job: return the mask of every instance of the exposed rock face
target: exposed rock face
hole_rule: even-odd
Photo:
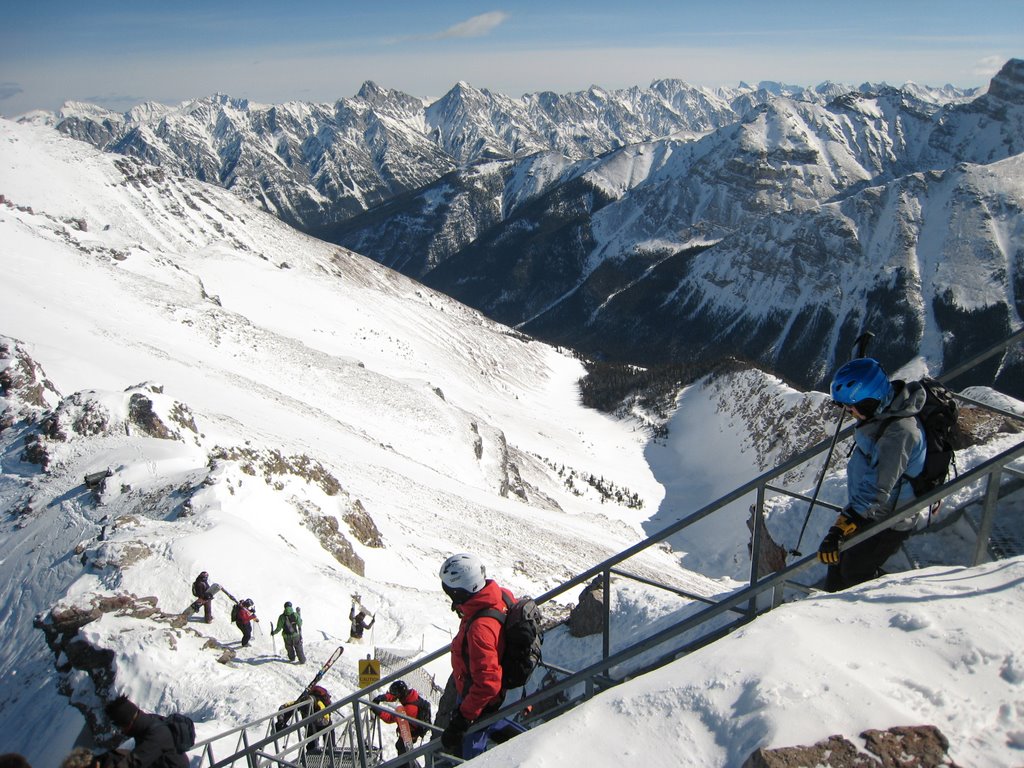
[[[226,460],[239,462],[244,473],[254,476],[262,476],[267,484],[281,486],[279,477],[295,476],[320,487],[327,496],[334,496],[342,491],[341,485],[331,472],[318,461],[305,454],[286,456],[275,450],[262,451],[249,448],[232,447],[215,449],[211,454],[211,462]]]
[[[993,99],[997,99],[1011,104],[1024,105],[1024,59],[1014,59],[1007,62],[992,80],[988,90],[988,96]]]
[[[822,768],[936,768],[940,766],[957,767],[948,755],[949,742],[935,726],[908,726],[891,728],[885,731],[869,730],[860,735],[866,742],[866,748],[871,755],[860,752],[848,739],[837,735],[814,745],[772,749],[759,749],[743,763],[743,768],[801,768],[807,766],[816,766]]]
[[[870,757],[859,752],[855,746],[842,736],[833,736],[812,746],[802,746],[772,749],[759,749],[744,762],[742,768],[800,768],[813,765],[817,768],[877,768],[878,763]]]
[[[361,502],[357,499],[352,499],[329,469],[318,461],[304,454],[286,456],[275,450],[261,450],[237,447],[218,447],[210,455],[211,468],[219,462],[237,462],[243,473],[261,478],[270,487],[283,491],[290,476],[318,487],[327,497],[335,497],[346,508],[340,516],[358,542],[367,547],[380,548],[384,546],[382,536]],[[315,534],[323,547],[340,563],[359,575],[364,575],[364,562],[340,528],[338,518],[312,502],[292,498],[291,502],[302,517],[305,525]]]
[[[53,459],[53,443],[66,443],[85,438],[101,437],[130,432],[134,428],[151,437],[168,440],[182,441],[184,432],[190,432],[194,438],[198,431],[188,406],[164,396],[162,387],[156,384],[144,383],[127,389],[122,393],[77,392],[63,399],[39,421],[39,429],[26,435],[22,460],[41,465],[44,471],[48,470]]]
[[[349,527],[356,539],[366,546],[373,548],[380,548],[384,546],[382,537],[372,518],[368,514],[361,501],[356,499],[352,504],[349,510],[343,516],[344,521]]]
[[[756,576],[760,578],[781,570],[785,568],[787,564],[786,560],[787,550],[772,539],[769,530],[761,519],[760,524],[760,546],[757,559],[758,567]],[[754,505],[750,506],[750,515],[747,520],[747,527],[751,534],[751,542],[748,547],[753,548],[755,522],[756,518]]]
[[[33,625],[44,633],[47,644],[53,652],[59,676],[58,689],[83,716],[93,737],[101,746],[112,749],[123,741],[123,734],[108,721],[101,706],[95,706],[96,698],[101,702],[113,700],[117,695],[115,657],[113,651],[92,646],[79,632],[83,627],[109,613],[141,619],[170,620],[169,616],[158,610],[156,597],[139,597],[130,593],[93,597],[88,605],[58,606],[45,615],[36,616]],[[89,682],[90,693],[79,690],[83,673]]]
[[[577,605],[570,612],[568,623],[571,635],[575,637],[584,637],[602,632],[604,627],[604,597],[603,580],[598,578],[586,587],[580,594]]]
[[[36,421],[45,410],[56,405],[60,400],[60,395],[53,384],[46,377],[43,371],[20,342],[8,337],[0,336],[0,432],[23,420]]]

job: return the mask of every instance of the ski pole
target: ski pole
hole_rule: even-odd
[[[823,464],[819,472],[816,484],[796,545],[790,550],[789,554],[796,556],[801,556],[802,554],[799,550],[800,544],[819,494],[824,478],[845,419],[845,409],[841,409],[839,418],[834,432]]]
[[[811,514],[815,505],[835,447],[845,419],[846,409],[842,408],[823,464],[819,472],[815,487],[796,545],[789,551],[789,555],[802,556],[799,548]],[[871,331],[866,331],[857,338],[851,356],[851,360],[861,358],[866,355],[867,348],[874,335]]]

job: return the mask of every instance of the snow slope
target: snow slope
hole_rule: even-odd
[[[0,718],[13,718],[30,696],[53,685],[52,662],[30,621],[65,594],[78,605],[109,592],[155,597],[161,610],[176,611],[189,601],[188,586],[200,568],[237,595],[252,596],[265,616],[290,598],[304,607],[309,636],[330,645],[345,633],[349,594],[358,591],[378,613],[375,642],[406,648],[435,647],[450,638],[446,603],[436,585],[437,567],[454,550],[492,551],[492,574],[519,591],[538,592],[633,542],[663,493],[643,459],[643,434],[580,406],[575,381],[584,371],[578,361],[528,339],[365,259],[298,234],[219,189],[172,177],[158,169],[98,152],[47,130],[0,122],[4,202],[0,206],[0,254],[4,276],[0,331],[26,349],[68,404],[66,441],[48,440],[48,472],[24,460],[24,437],[36,428],[24,423],[3,432],[3,481],[4,534],[12,553],[2,561],[7,641],[0,657],[7,673],[31,681],[31,690],[13,689]],[[207,732],[264,712],[285,698],[305,672],[285,670],[276,683],[254,678],[244,707],[184,675],[180,662],[140,672],[133,639],[117,652],[118,681],[153,707],[168,699],[201,714],[200,701],[214,702]],[[52,761],[73,739],[81,720],[42,714],[40,726],[11,745]],[[148,399],[159,414],[189,413],[192,424],[168,440],[146,436],[127,416],[134,395]],[[318,542],[310,521],[333,517],[364,568],[358,574],[338,563]],[[644,510],[603,503],[600,492],[580,477],[593,475],[640,495]],[[112,469],[99,507],[81,485],[84,473]],[[362,509],[373,522],[381,544],[357,536],[346,521]],[[71,428],[87,413],[103,413],[103,428],[86,436]],[[223,640],[236,636],[221,606],[209,633]],[[87,628],[96,637],[121,636],[110,616]],[[76,679],[74,696],[87,697],[91,682]],[[579,478],[571,490],[554,467]],[[137,565],[126,565],[141,546],[149,551]],[[152,630],[166,639],[177,634],[165,625]],[[186,668],[204,669],[204,662],[191,658]],[[9,719],[0,732],[17,732]],[[258,653],[250,662],[264,673]],[[50,536],[53,548],[35,546]],[[322,652],[311,640],[310,658]]]
[[[306,684],[315,665],[346,639],[350,595],[357,591],[377,619],[366,646],[351,645],[325,681],[337,697],[357,688],[355,660],[374,648],[433,649],[449,639],[457,623],[437,585],[436,568],[450,551],[478,551],[499,582],[534,595],[640,539],[654,526],[705,503],[790,449],[781,443],[766,452],[754,439],[758,416],[728,405],[743,400],[755,411],[809,419],[823,402],[754,372],[684,391],[666,441],[649,445],[644,431],[582,408],[577,399],[581,364],[349,252],[303,237],[225,193],[122,158],[105,156],[46,130],[0,121],[0,270],[0,342],[31,357],[51,384],[40,406],[9,394],[0,404],[21,414],[1,435],[0,614],[5,641],[0,651],[0,751],[23,751],[35,765],[59,763],[84,724],[54,684],[86,711],[99,705],[96,679],[51,656],[31,619],[55,607],[90,606],[112,596],[174,614],[191,601],[187,586],[201,568],[235,595],[255,599],[262,619],[251,647],[240,649],[224,598],[215,600],[214,621],[176,627],[160,615],[111,611],[84,626],[81,638],[112,655],[113,685],[153,711],[185,710],[196,719],[200,739],[277,708]],[[485,756],[483,765],[737,764],[756,746],[809,742],[838,732],[930,721],[945,730],[960,765],[1020,764],[1024,743],[1019,614],[1023,561],[1016,559],[973,570],[946,568],[889,578],[850,593],[788,605],[715,646],[609,693]],[[643,565],[710,596],[734,585],[745,540],[738,509],[734,524],[644,556]],[[613,619],[619,637],[665,618],[679,607],[654,592],[616,588]],[[284,599],[302,607],[308,665],[288,665],[267,633]],[[589,653],[592,637],[575,644],[557,629],[548,640],[552,654]],[[619,505],[600,494],[609,484],[639,494],[643,508]],[[25,443],[47,424],[45,473]],[[82,487],[82,475],[110,468],[111,475],[98,496]],[[801,447],[830,427],[820,423],[788,438]],[[780,510],[772,533],[793,532],[794,510]],[[328,547],[341,539],[355,556],[345,567]],[[448,671],[442,659],[431,670],[442,682]],[[10,355],[0,360],[0,373],[16,365]],[[339,536],[322,535],[332,520]]]
[[[705,768],[739,766],[757,747],[807,745],[840,733],[863,748],[862,730],[900,725],[934,724],[951,740],[949,754],[957,765],[994,768],[1024,764],[1024,656],[1021,649],[1020,607],[1024,598],[1024,559],[1018,558],[972,569],[940,567],[891,577],[842,593],[784,606],[721,641],[652,674],[632,680],[474,760],[482,768],[529,768],[568,764],[610,768],[627,764],[655,768],[684,765]]]

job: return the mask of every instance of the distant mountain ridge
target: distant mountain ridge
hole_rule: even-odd
[[[950,365],[978,339],[999,336],[1022,322],[1019,257],[990,224],[1015,232],[1021,200],[1016,185],[1002,173],[973,174],[964,164],[1016,171],[1008,160],[1024,150],[1024,61],[1010,60],[984,93],[911,84],[801,87],[771,83],[714,90],[662,79],[645,88],[530,94],[517,99],[459,83],[433,103],[367,82],[355,97],[330,105],[295,102],[269,108],[220,95],[171,108],[147,104],[121,116],[85,105],[69,105],[50,121],[62,132],[180,173],[221,184],[303,230],[361,253],[436,288],[506,324],[591,355],[651,365],[723,353],[744,355],[804,386],[821,386],[848,341],[868,322],[889,334],[876,351],[887,365],[899,365],[915,354],[926,354],[934,371]],[[948,188],[932,182],[935,174],[963,180],[985,177],[985,189],[955,195],[963,209],[955,227],[920,191]],[[984,270],[933,279],[920,266],[976,256],[972,243],[993,255]],[[913,205],[930,212],[925,232]]]
[[[173,107],[149,102],[122,113],[79,102],[68,102],[57,114],[37,113],[22,119],[51,123],[62,132],[106,150],[134,156],[185,175],[227,187],[301,229],[323,227],[432,181],[455,169],[488,159],[511,160],[546,151],[558,152],[571,160],[588,159],[622,146],[680,132],[701,133],[729,124],[760,104],[781,94],[820,101],[852,89],[825,82],[814,90],[772,83],[726,89],[698,88],[679,80],[658,80],[649,87],[609,91],[593,86],[585,91],[567,94],[545,92],[513,98],[460,82],[434,103],[367,81],[355,96],[329,104],[292,101],[282,105],[261,105],[219,93]],[[938,103],[961,100],[973,92],[948,88],[923,90]]]
[[[724,353],[744,355],[804,386],[822,386],[861,328],[880,330],[876,353],[891,367],[923,353],[934,371],[947,369],[986,339],[998,338],[1021,325],[1023,263],[1012,233],[1021,231],[1018,155],[1024,150],[1024,62],[1015,59],[1003,68],[986,94],[966,102],[938,106],[902,89],[849,92],[824,103],[781,96],[751,109],[744,118],[693,141],[670,137],[628,146],[592,160],[569,163],[549,152],[526,162],[451,174],[419,193],[399,198],[339,226],[330,238],[413,275],[497,319],[553,342],[571,345],[589,354],[650,365]],[[1020,362],[1009,362],[1003,384],[1019,393]],[[470,219],[479,229],[463,239]]]

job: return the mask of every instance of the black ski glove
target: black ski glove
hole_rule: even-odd
[[[840,557],[840,546],[843,540],[857,532],[859,528],[858,522],[845,514],[840,514],[822,541],[818,551],[818,560],[827,565],[838,565]]]
[[[471,724],[462,714],[458,708],[453,714],[448,725],[442,733],[441,738],[442,744],[447,752],[461,758],[462,743],[466,732]]]
[[[372,701],[375,704],[379,704],[386,700],[386,696],[384,695],[380,695],[373,698]]]

